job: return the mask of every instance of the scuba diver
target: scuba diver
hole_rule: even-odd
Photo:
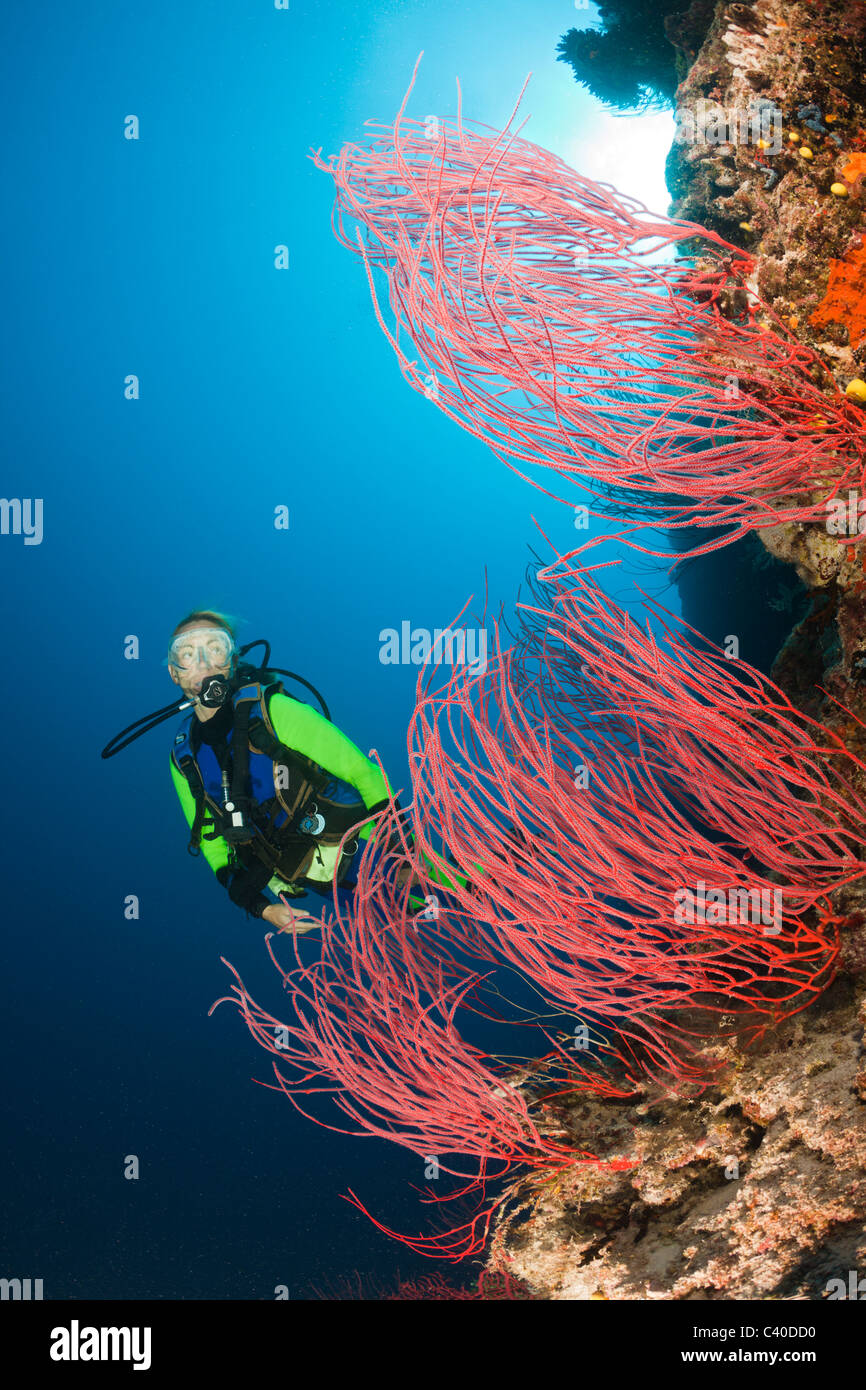
[[[174,629],[167,659],[170,678],[196,704],[176,737],[171,754],[171,775],[191,832],[188,850],[202,853],[234,904],[280,928],[320,926],[318,919],[290,909],[279,896],[304,897],[308,890],[330,896],[335,872],[340,883],[362,841],[368,838],[373,824],[368,821],[339,853],[342,835],[369,811],[375,812],[387,806],[389,789],[380,769],[325,717],[285,693],[280,682],[246,681],[238,670],[236,638],[227,620],[212,611],[193,612]],[[215,708],[199,701],[201,691],[213,677],[229,678],[235,688],[230,698]]]
[[[164,719],[191,707],[177,732],[171,752],[170,773],[190,831],[189,853],[203,856],[234,904],[277,928],[307,931],[322,925],[317,916],[291,908],[282,898],[304,898],[309,891],[328,897],[345,880],[353,859],[373,831],[375,816],[389,804],[390,788],[379,767],[330,722],[328,707],[307,680],[269,665],[270,645],[260,640],[239,649],[231,621],[216,611],[198,609],[182,620],[173,631],[166,660],[170,677],[186,698],[122,730],[101,752],[106,759]],[[301,682],[317,696],[325,714],[286,693],[277,673]],[[258,668],[239,660],[253,647],[261,645],[267,650],[263,664]],[[354,826],[358,829],[340,849],[344,833]]]

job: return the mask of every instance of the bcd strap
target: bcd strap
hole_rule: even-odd
[[[289,796],[277,797],[290,818],[303,807],[313,794],[321,794],[332,777],[307,756],[287,747],[268,728],[262,719],[257,716],[249,721],[249,740],[254,749],[268,757],[277,767],[284,766],[289,774]]]
[[[236,808],[245,810],[249,807],[251,799],[249,791],[249,735],[251,708],[249,700],[242,700],[235,705],[234,712],[232,746],[232,760],[231,799]]]
[[[307,756],[285,746],[270,732],[262,722],[254,719],[250,725],[250,742],[254,748],[268,756],[277,767],[285,767],[290,777],[290,795],[278,794],[276,799],[294,823],[302,815],[307,804],[314,800],[320,812],[324,815],[327,827],[321,838],[326,842],[335,843],[351,827],[368,818],[367,808],[360,797],[352,802],[341,802],[325,795],[325,790],[335,777]]]
[[[179,770],[184,776],[189,786],[195,802],[195,815],[191,826],[187,852],[195,857],[200,856],[201,837],[212,839],[220,832],[214,828],[208,832],[204,830],[208,813],[206,793],[200,771],[193,756],[188,753],[178,760],[173,752],[173,757]],[[211,812],[210,820],[206,822],[210,827],[215,827],[216,822]]]

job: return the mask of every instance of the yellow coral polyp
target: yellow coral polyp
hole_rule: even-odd
[[[798,133],[794,132],[790,132],[788,138],[790,142],[796,144],[800,142],[801,137]]]
[[[813,152],[809,146],[802,146],[799,151],[801,157],[807,160],[813,159]]]
[[[844,390],[847,397],[866,404],[866,381],[859,378],[855,378],[850,381]]]
[[[834,182],[830,188],[830,193],[837,197],[848,197],[848,190],[846,184],[839,182]]]

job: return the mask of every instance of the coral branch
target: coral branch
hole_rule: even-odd
[[[594,183],[519,134],[436,117],[421,123],[403,116],[411,87],[392,127],[370,123],[367,139],[315,164],[332,175],[337,189],[335,233],[363,258],[379,323],[396,352],[404,378],[465,429],[485,441],[511,464],[540,465],[561,480],[583,481],[608,510],[611,496],[656,525],[729,526],[728,535],[692,552],[715,548],[755,527],[824,516],[824,498],[864,482],[862,429],[856,412],[819,358],[752,292],[746,254],[696,223],[670,221],[604,184]],[[385,273],[394,328],[387,327],[373,281],[376,269]]]

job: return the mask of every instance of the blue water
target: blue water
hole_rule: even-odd
[[[362,267],[331,235],[332,182],[307,159],[311,147],[334,153],[370,119],[394,116],[420,48],[426,52],[410,114],[455,113],[455,73],[463,79],[465,116],[499,126],[532,67],[529,137],[568,156],[577,130],[590,142],[595,108],[554,54],[559,35],[587,15],[550,0],[416,0],[360,5],[291,0],[291,8],[159,0],[148,6],[6,7],[0,88],[5,142],[4,495],[44,500],[42,544],[1,536],[8,697],[4,768],[4,1144],[2,1276],[43,1278],[46,1298],[268,1299],[284,1283],[292,1296],[357,1271],[387,1284],[427,1267],[338,1199],[350,1185],[384,1223],[412,1233],[428,1227],[411,1182],[422,1183],[421,1161],[395,1146],[333,1135],[299,1118],[281,1096],[252,1084],[270,1065],[233,1010],[206,1011],[230,982],[219,956],[232,960],[259,1001],[278,1010],[281,995],[263,948],[263,928],[233,907],[202,861],[193,861],[167,769],[172,725],[151,733],[109,763],[98,757],[109,736],[174,695],[162,663],[170,630],[189,608],[210,605],[242,617],[241,639],[270,638],[274,663],[303,672],[325,692],[335,722],[366,751],[376,747],[396,784],[406,786],[406,732],[418,670],[379,662],[381,628],[446,625],[489,580],[491,607],[512,603],[539,523],[562,550],[574,545],[571,512],[531,489],[406,385],[373,316]],[[290,246],[290,270],[274,269],[274,246]],[[122,138],[128,115],[140,118],[140,140]],[[140,400],[123,398],[127,375],[140,378]],[[123,1178],[126,1155],[138,1155],[140,1179]],[[124,899],[139,896],[140,920],[125,920]],[[274,508],[289,508],[289,530],[274,530]],[[138,639],[138,659],[124,659],[129,637]]]

